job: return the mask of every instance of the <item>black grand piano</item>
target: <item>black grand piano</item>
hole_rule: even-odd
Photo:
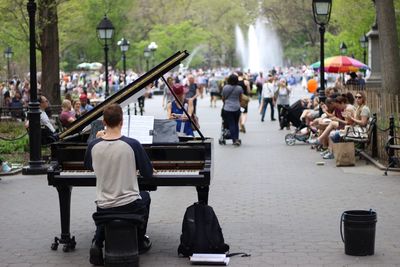
[[[76,244],[75,237],[71,236],[70,229],[71,192],[74,186],[96,186],[96,178],[94,173],[84,167],[84,157],[89,136],[85,128],[101,117],[104,107],[109,104],[118,103],[122,106],[128,105],[144,94],[145,86],[160,78],[164,79],[163,75],[178,65],[189,54],[185,51],[178,52],[143,75],[138,79],[108,98],[78,119],[66,130],[60,134],[60,141],[51,144],[51,158],[52,162],[47,175],[49,185],[56,188],[59,196],[61,227],[61,236],[55,238],[51,246],[51,250],[57,250],[59,244],[64,244],[63,251],[67,252],[74,249]],[[197,190],[198,200],[207,203],[210,182],[212,174],[212,139],[203,137],[200,131],[201,138],[186,138],[174,143],[156,143],[143,145],[153,164],[156,173],[151,177],[138,177],[139,186],[141,190],[155,191],[158,186],[195,186]]]

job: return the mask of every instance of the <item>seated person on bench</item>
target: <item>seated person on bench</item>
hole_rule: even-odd
[[[150,205],[150,197],[148,192],[143,191],[139,191],[137,176],[137,169],[143,177],[151,177],[153,173],[153,167],[143,147],[137,140],[122,136],[121,131],[123,120],[123,115],[121,107],[117,104],[113,104],[105,107],[103,114],[103,123],[105,126],[105,131],[99,131],[97,135],[98,138],[90,142],[87,149],[85,157],[85,166],[94,170],[96,177],[96,196],[97,212],[115,212],[119,213],[123,212],[144,215],[145,219],[145,223],[138,227],[138,241],[139,253],[143,253],[150,249],[151,243],[146,234],[147,223]],[[96,265],[103,265],[103,259],[102,249],[105,238],[104,225],[97,226],[95,235],[90,252],[90,263]]]

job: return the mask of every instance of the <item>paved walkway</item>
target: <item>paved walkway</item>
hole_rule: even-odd
[[[205,136],[214,137],[214,175],[211,187],[209,203],[215,210],[219,218],[226,241],[231,247],[231,252],[243,251],[253,254],[248,258],[235,257],[231,259],[230,266],[244,267],[249,266],[400,266],[400,214],[398,209],[400,192],[400,176],[396,173],[390,173],[386,178],[382,172],[360,160],[355,167],[337,168],[332,160],[327,160],[324,166],[315,165],[321,159],[320,155],[303,143],[290,147],[284,144],[284,135],[287,131],[278,131],[278,123],[267,120],[261,123],[257,110],[257,101],[251,101],[246,134],[241,135],[242,147],[235,147],[229,143],[225,146],[218,145],[221,124],[220,115],[221,101],[216,108],[209,108],[209,98],[199,99],[198,112],[202,130]],[[3,177],[0,183],[0,266],[12,267],[21,266],[89,266],[88,255],[90,244],[94,231],[94,225],[90,215],[94,212],[95,188],[74,188],[72,196],[71,232],[76,236],[77,246],[75,252],[50,251],[50,245],[55,235],[59,235],[60,229],[58,200],[56,190],[48,186],[46,176],[17,176]],[[183,215],[186,207],[196,201],[195,188],[160,188],[151,194],[152,202],[148,232],[153,242],[153,247],[148,254],[141,256],[141,266],[190,266],[187,259],[176,257]],[[370,209],[376,210],[378,217],[375,255],[364,257],[346,256],[339,232],[339,221],[343,210]],[[154,114],[160,118],[166,116],[161,107],[161,96],[146,101],[146,114]]]

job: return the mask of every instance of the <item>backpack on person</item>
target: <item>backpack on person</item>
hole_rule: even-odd
[[[216,215],[212,207],[200,202],[201,203],[195,203],[187,208],[183,219],[182,228],[182,233],[180,239],[180,244],[178,248],[178,254],[186,257],[191,256],[195,253],[211,253],[223,254],[229,251],[229,245],[224,242],[222,231]]]

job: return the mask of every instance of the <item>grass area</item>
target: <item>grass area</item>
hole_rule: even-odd
[[[6,122],[2,121],[0,124],[0,161],[6,161],[10,163],[18,163],[25,164],[29,159],[29,139],[23,122]],[[24,136],[21,138],[19,137]]]

